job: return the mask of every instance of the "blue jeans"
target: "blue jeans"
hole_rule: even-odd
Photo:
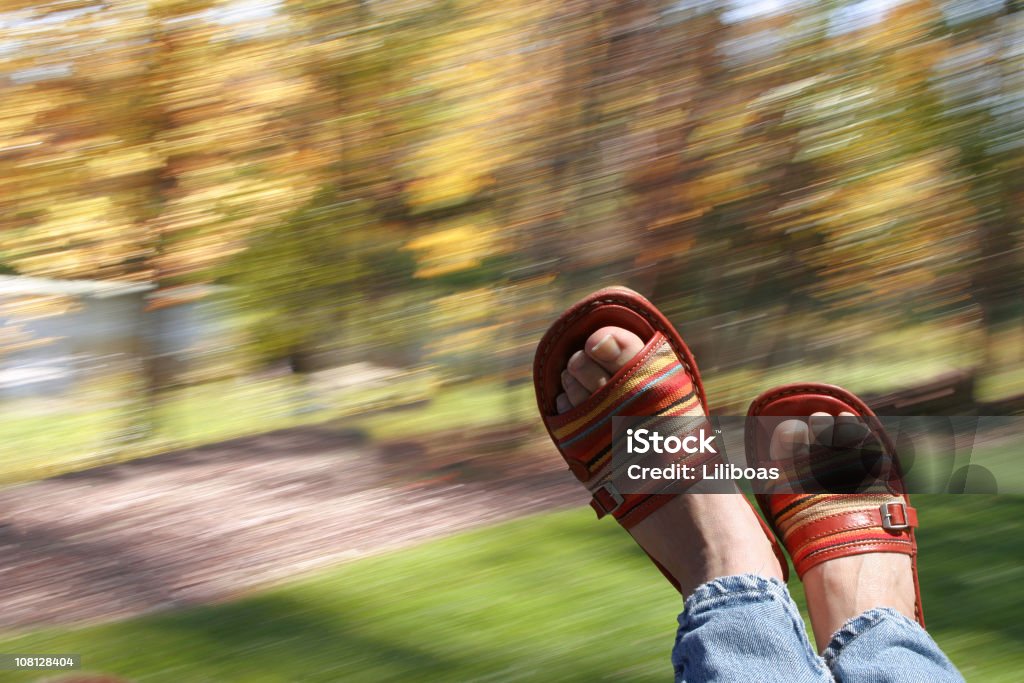
[[[874,609],[850,620],[833,636],[823,655],[818,656],[810,644],[802,619],[785,585],[778,580],[749,575],[722,577],[701,585],[686,600],[672,655],[677,683],[736,682],[794,683],[811,682],[932,683],[963,682],[963,678],[926,632],[918,624],[889,608]]]

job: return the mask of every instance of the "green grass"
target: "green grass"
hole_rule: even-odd
[[[531,681],[670,680],[669,656],[680,600],[636,547],[614,524],[595,523],[588,509],[535,516],[341,567],[232,602],[74,630],[53,630],[0,639],[0,652],[80,653],[88,670],[107,672],[138,680],[182,683],[212,681]],[[915,501],[922,513],[921,572],[929,631],[970,681],[1019,682],[1024,634],[1019,616],[1024,597],[1023,535],[1024,498],[970,496],[920,497]],[[27,681],[38,677],[4,672],[1,680]],[[803,608],[799,582],[792,581],[793,592]]]
[[[4,457],[0,462],[0,483],[38,478],[111,461],[128,459],[298,424],[301,419],[291,414],[290,398],[296,390],[281,380],[248,383],[227,380],[168,392],[148,413],[130,386],[117,389],[116,384],[62,402],[24,401],[6,406],[0,422],[0,440],[4,445]],[[151,419],[156,428],[147,434],[145,426]]]
[[[1013,366],[983,376],[979,381],[977,389],[977,398],[982,401],[996,401],[1021,394],[1024,389],[1024,366]]]
[[[985,335],[973,325],[932,323],[887,328],[876,320],[844,323],[847,339],[855,339],[857,343],[842,343],[829,350],[825,358],[812,354],[809,358],[764,369],[746,367],[705,374],[704,381],[712,404],[745,406],[758,392],[776,385],[794,382],[815,381],[840,385],[860,393],[876,392],[883,393],[926,382],[951,371],[972,371],[985,366]],[[1019,351],[1023,334],[1015,328],[994,333],[991,345],[992,353],[987,371],[977,375],[976,398],[983,401],[993,401],[1021,394],[1024,390],[1024,365]]]
[[[346,428],[364,429],[371,438],[397,438],[460,427],[505,424],[525,418],[527,405],[532,407],[532,386],[524,384],[509,391],[497,383],[479,382],[431,390],[420,380],[399,381],[392,386],[374,386],[317,398],[302,390],[290,377],[250,382],[227,380],[171,391],[161,398],[155,409],[156,431],[136,441],[122,439],[125,432],[145,423],[145,414],[139,405],[121,401],[119,405],[107,396],[104,402],[57,406],[35,401],[6,407],[0,419],[0,443],[4,444],[0,466],[0,484],[31,480],[109,462],[126,460],[273,430],[343,420]],[[411,402],[413,407],[395,412],[384,412],[379,409]]]
[[[525,383],[509,388],[493,382],[476,382],[446,387],[435,395],[429,403],[420,407],[397,412],[353,417],[345,420],[345,424],[366,430],[372,438],[388,438],[412,436],[437,431],[493,425],[502,425],[535,419],[536,406],[532,384]]]

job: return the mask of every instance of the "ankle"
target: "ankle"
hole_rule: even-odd
[[[682,494],[631,530],[632,537],[679,582],[684,596],[689,595],[699,585],[724,576],[751,575],[782,580],[783,574],[781,566],[766,535],[759,525],[756,515],[741,495],[709,494]]]
[[[817,642],[823,648],[833,634],[849,620],[875,608],[892,608],[911,619],[915,619],[915,596],[910,556],[888,553],[869,553],[830,560],[808,570],[803,577],[811,621]]]

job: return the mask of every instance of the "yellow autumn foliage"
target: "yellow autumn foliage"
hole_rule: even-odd
[[[415,276],[421,278],[429,278],[479,267],[487,256],[496,253],[495,246],[498,237],[497,230],[479,228],[472,224],[464,224],[427,233],[410,241],[403,247],[415,253],[418,265]]]

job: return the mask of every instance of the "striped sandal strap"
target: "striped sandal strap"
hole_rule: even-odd
[[[918,523],[916,510],[910,506],[904,497],[884,494],[824,494],[778,495],[768,497],[768,514],[783,544],[789,552],[799,576],[803,577],[809,569],[830,559],[873,552],[884,552],[917,555],[913,532]]]
[[[663,418],[681,418],[687,434],[708,428],[705,410],[696,387],[696,380],[677,356],[667,338],[657,331],[642,351],[585,402],[564,414],[543,416],[545,424],[573,474],[586,485],[592,496],[591,505],[599,518],[610,514],[628,528],[640,522],[681,490],[677,481],[662,482],[655,488],[633,493],[621,493],[627,463],[615,463],[613,457],[612,418],[618,416],[641,416],[653,421]],[[697,453],[678,459],[673,463],[695,465],[704,455]],[[645,465],[666,465],[646,459]],[[672,495],[660,493],[671,488]]]

